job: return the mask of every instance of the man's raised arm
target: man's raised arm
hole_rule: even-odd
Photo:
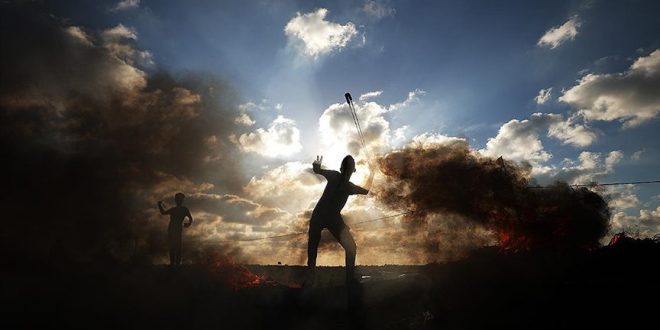
[[[169,213],[164,209],[163,204],[163,202],[162,201],[158,201],[157,205],[158,205],[159,210],[161,214],[161,215],[165,215]]]
[[[313,172],[320,175],[324,176],[327,180],[328,176],[329,171],[321,168],[322,160],[323,160],[323,156],[320,156],[320,158],[317,154],[316,160],[312,163],[313,167]]]

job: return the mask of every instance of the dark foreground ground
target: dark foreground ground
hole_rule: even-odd
[[[249,266],[251,272],[271,278],[268,282],[241,289],[234,288],[204,266],[185,266],[174,270],[159,266],[94,265],[78,266],[78,270],[27,270],[2,272],[3,311],[1,325],[2,329],[63,327],[67,328],[152,329],[396,329],[471,329],[498,328],[546,329],[586,327],[590,329],[615,328],[657,328],[660,318],[660,247],[656,244],[639,244],[603,248],[593,252],[561,253],[530,252],[520,253],[502,253],[495,249],[483,249],[464,260],[440,265],[363,267],[358,270],[363,276],[361,286],[347,288],[342,284],[343,268],[320,268],[320,284],[314,288],[294,287],[302,281],[304,268],[285,266]]]

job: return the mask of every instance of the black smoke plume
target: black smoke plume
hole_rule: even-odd
[[[445,144],[428,147],[411,147],[389,153],[379,160],[380,167],[385,176],[385,182],[377,193],[380,201],[395,209],[412,211],[407,220],[412,227],[426,223],[429,217],[452,219],[458,215],[491,231],[502,248],[514,250],[536,248],[560,249],[591,248],[598,246],[600,240],[608,231],[610,211],[606,201],[598,194],[585,188],[576,189],[560,182],[544,188],[530,186],[530,168],[502,159],[487,158],[472,150],[463,140]],[[430,239],[443,239],[442,233]]]
[[[0,206],[3,212],[1,247],[4,261],[13,264],[55,264],[101,260],[130,260],[138,257],[147,260],[166,254],[165,232],[167,218],[155,223],[148,218],[155,208],[155,202],[183,188],[168,184],[173,178],[194,184],[212,182],[228,191],[239,189],[241,176],[235,150],[226,139],[233,126],[235,94],[227,84],[217,79],[193,74],[178,78],[152,67],[149,71],[139,65],[140,58],[147,54],[137,49],[134,38],[119,29],[112,33],[92,31],[69,25],[51,15],[40,4],[28,3],[15,4],[1,3],[0,8],[1,39],[0,62],[0,146],[4,179]]]

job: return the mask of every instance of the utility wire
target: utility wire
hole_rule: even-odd
[[[625,185],[629,184],[633,185],[642,184],[647,184],[660,183],[660,180],[653,180],[649,181],[640,181],[622,182],[602,183],[587,184],[583,184],[573,185],[572,186],[578,187],[599,186],[606,186]]]
[[[307,234],[307,230],[303,232],[297,232],[279,235],[270,236],[255,238],[227,240],[219,241],[213,243],[218,243],[218,244],[222,243],[235,242],[248,242],[255,241],[272,239],[285,237],[289,237]],[[376,218],[358,222],[351,224],[352,226],[379,221],[395,218],[404,215],[412,213],[412,211],[405,212]]]
[[[588,184],[578,184],[568,185],[571,187],[585,187],[606,186],[629,185],[647,184],[651,184],[660,183],[660,180],[651,180],[649,181],[637,181],[623,182],[601,183],[596,183],[596,182]],[[551,188],[553,187],[547,186],[531,186],[527,188],[534,189],[544,189]]]

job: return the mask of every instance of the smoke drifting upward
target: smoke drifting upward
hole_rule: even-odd
[[[48,13],[38,4],[4,4],[0,5],[1,38],[0,125],[0,147],[3,151],[3,195],[0,204],[3,210],[2,250],[6,261],[33,263],[99,260],[99,256],[124,261],[139,254],[146,260],[166,254],[165,227],[168,220],[153,221],[155,202],[183,188],[188,192],[203,184],[208,191],[210,181],[228,191],[239,189],[241,176],[234,150],[225,138],[232,129],[235,115],[228,104],[236,103],[236,97],[227,85],[207,77],[191,76],[178,80],[165,73],[149,74],[140,64],[149,54],[136,48],[136,33],[122,25],[103,31],[87,31],[75,26],[68,26]],[[175,187],[177,181],[192,182],[190,187]]]
[[[554,248],[558,249],[591,248],[598,246],[600,240],[608,231],[610,211],[606,201],[598,194],[585,188],[574,189],[560,182],[546,188],[529,187],[530,168],[504,160],[485,157],[470,149],[466,141],[456,139],[443,144],[412,147],[392,152],[379,159],[380,169],[385,175],[385,180],[376,194],[381,202],[394,209],[414,211],[407,217],[407,223],[412,227],[424,225],[432,218],[442,221],[444,217],[454,222],[456,216],[465,218],[471,226],[476,224],[490,231],[502,248],[515,250],[537,248]],[[432,241],[441,241],[450,237],[438,232],[438,237],[428,237]],[[438,246],[432,243],[428,247]]]

